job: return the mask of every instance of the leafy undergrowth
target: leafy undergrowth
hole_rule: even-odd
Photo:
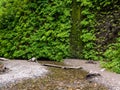
[[[31,79],[23,81],[22,82],[8,88],[6,89],[9,90],[108,90],[108,89],[101,85],[94,82],[89,82],[86,80],[85,79],[85,75],[88,73],[80,69],[79,70],[71,69],[67,70],[59,68],[54,68],[52,67],[47,69],[51,70],[50,71],[50,73],[44,77],[41,78]],[[63,65],[63,63],[57,62],[58,63],[51,61],[50,63],[49,61],[45,62],[47,61],[43,62],[43,61],[39,63],[47,63],[58,64]]]

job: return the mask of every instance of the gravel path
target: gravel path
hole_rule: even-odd
[[[33,62],[29,62],[25,60],[11,60],[7,61],[3,61],[4,65],[8,68],[10,69],[8,73],[2,74],[0,74],[0,87],[5,86],[9,85],[8,86],[12,83],[17,83],[19,81],[24,80],[22,79],[26,80],[24,79],[35,78],[41,76],[47,73],[47,72],[46,68],[42,66],[38,63]]]
[[[102,76],[94,79],[94,80],[102,84],[106,85],[109,89],[110,90],[120,90],[120,74],[118,74],[111,72],[104,70],[106,69],[101,68],[99,62],[95,62],[98,64],[92,64],[84,63],[87,61],[83,60],[71,59],[65,59],[64,62],[69,65],[74,65],[72,66],[76,65],[74,66],[79,66],[83,67],[83,69],[89,72],[96,73],[102,74],[100,75]]]

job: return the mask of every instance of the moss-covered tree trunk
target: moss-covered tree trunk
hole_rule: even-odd
[[[81,26],[80,25],[81,17],[82,19],[81,12],[81,8],[79,3],[78,5],[76,0],[72,0],[72,10],[71,14],[72,24],[70,36],[70,47],[71,57],[76,58],[82,58],[82,51],[83,47],[81,38],[80,37],[82,33]]]

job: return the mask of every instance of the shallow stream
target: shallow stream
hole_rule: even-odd
[[[34,79],[24,80],[26,81],[21,81],[20,83],[13,85],[9,86],[11,87],[0,89],[1,90],[109,90],[106,87],[95,82],[90,82],[85,79],[87,78],[85,78],[88,73],[84,71],[81,69],[66,69],[51,67],[47,67],[50,72],[46,76]],[[45,64],[51,64],[60,65],[64,65],[64,63],[51,61],[41,61],[38,63]]]

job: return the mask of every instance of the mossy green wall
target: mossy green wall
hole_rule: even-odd
[[[70,35],[70,48],[71,56],[74,58],[81,58],[82,56],[82,52],[83,48],[82,41],[80,37],[82,35],[82,31],[80,23],[82,18],[81,12],[81,8],[79,3],[78,5],[76,0],[72,0],[72,6],[71,19],[72,19],[71,22],[72,25]]]

